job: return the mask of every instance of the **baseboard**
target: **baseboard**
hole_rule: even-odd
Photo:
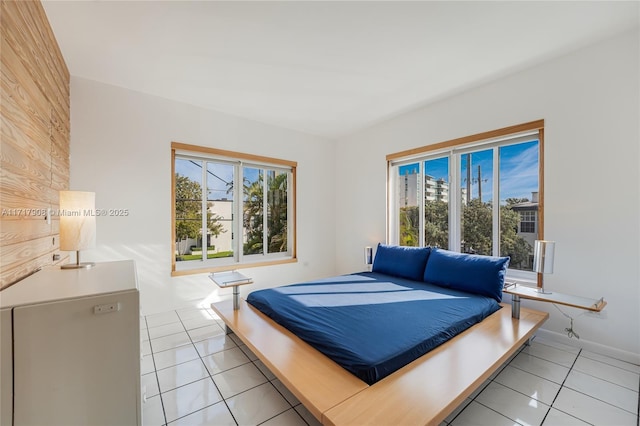
[[[537,336],[543,339],[563,344],[569,346],[582,349],[634,364],[640,365],[640,354],[621,350],[590,341],[582,339],[569,338],[567,335],[543,329],[539,329],[536,333]]]

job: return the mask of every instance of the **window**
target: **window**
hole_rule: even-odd
[[[509,276],[535,280],[531,263],[534,241],[542,237],[541,221],[542,213],[542,173],[543,121],[537,121],[386,156],[387,157],[389,190],[388,240],[392,244],[411,246],[433,246],[466,253],[511,257]]]
[[[535,233],[536,213],[535,211],[520,211],[520,233]]]
[[[295,174],[297,163],[289,161],[189,145],[173,142],[172,147],[173,166],[172,181],[172,275],[209,271],[219,271],[244,267],[295,261]]]

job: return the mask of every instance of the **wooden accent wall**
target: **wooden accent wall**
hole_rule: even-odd
[[[41,3],[37,1],[20,1],[2,0],[0,12],[1,47],[0,154],[1,167],[0,176],[0,289],[9,286],[43,266],[67,261],[68,255],[59,251],[58,191],[69,189],[70,107],[70,75]],[[46,219],[47,208],[54,214],[49,224]],[[60,255],[60,260],[54,260],[54,255]]]

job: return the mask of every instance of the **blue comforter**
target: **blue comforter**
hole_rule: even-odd
[[[311,282],[255,291],[249,294],[247,301],[252,305],[368,384],[373,384],[455,336],[500,309],[500,305],[492,298],[444,288],[426,283],[399,278],[377,273],[362,273],[335,277]]]

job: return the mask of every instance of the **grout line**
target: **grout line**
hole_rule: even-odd
[[[639,402],[638,411],[634,413],[626,409],[596,397],[596,396],[568,387],[567,388],[579,394],[586,396],[602,403],[631,414],[636,414],[637,418],[640,414],[640,390],[638,393]],[[617,386],[625,391],[634,392],[634,390],[609,380],[599,377],[593,375],[583,371],[575,370],[577,372],[586,376]],[[625,371],[629,371],[616,366],[599,360],[595,360],[586,356],[582,355],[582,349],[580,349],[579,353],[574,362],[569,372],[570,374],[577,362],[579,357],[582,356],[588,360],[602,364]],[[563,387],[565,382],[569,375],[568,373],[567,376],[563,382]],[[639,388],[640,386],[640,379],[639,381]]]
[[[171,421],[173,422],[186,416],[205,409],[220,402],[224,402],[235,423],[238,424],[238,423],[226,402],[226,400],[220,391],[211,374],[208,370],[195,346],[199,341],[194,343],[192,338],[185,326],[183,320],[176,310],[173,311],[178,318],[178,321],[182,326],[189,339],[191,345],[198,355],[198,358],[180,363],[175,365],[181,365],[199,359],[205,369],[209,378],[213,383],[221,397],[222,400],[202,408],[186,415],[173,420]],[[159,393],[158,396],[161,402],[165,424],[169,424],[168,423],[164,406],[164,402],[162,398],[162,394],[166,393],[187,385],[206,379],[206,376],[193,382],[187,383],[167,391],[162,391],[159,385],[159,380],[157,376],[158,370],[155,363],[155,358],[153,358],[154,364],[154,371],[156,375],[156,380],[158,384]],[[185,344],[173,348],[169,348],[162,351],[158,351],[157,354],[184,346],[188,346],[190,344]],[[160,370],[161,371],[175,366],[170,366]],[[152,346],[152,356],[155,354]],[[175,322],[162,325],[174,324]],[[149,328],[147,322],[147,333]],[[166,336],[162,336],[157,338],[168,337]],[[148,340],[151,346],[151,339]],[[215,324],[219,327],[219,324]],[[179,334],[180,332],[173,334]]]
[[[573,362],[559,389],[550,405],[550,407],[548,411],[544,417],[542,422],[543,424],[546,419],[551,409],[551,408],[555,408],[554,405],[560,393],[565,386],[566,381],[570,374],[579,357],[582,352],[582,349],[579,349],[578,353]],[[575,417],[568,413],[564,413],[571,416],[575,418]],[[581,419],[580,419],[578,420],[585,421]]]
[[[145,330],[147,334],[149,345],[151,352],[148,356],[152,356],[151,357],[153,363],[154,371],[153,371],[158,389],[158,393],[157,397],[159,398],[162,409],[162,413],[164,420],[165,426],[167,423],[166,412],[165,414],[164,404],[163,400],[161,396],[162,393],[159,385],[159,381],[155,362],[155,358],[153,348],[151,345],[151,341],[150,337],[148,323],[145,315],[145,323],[146,327]]]
[[[528,355],[538,359],[545,360],[543,361],[549,362],[562,367],[571,369],[571,367],[568,367],[558,362],[554,361],[532,354],[528,354]],[[572,362],[572,366],[574,364],[579,355],[581,350],[575,356],[574,361]],[[569,354],[573,355],[571,352],[565,351],[563,351]]]
[[[499,415],[512,422],[516,425],[523,426],[522,423],[512,419],[504,414],[500,412],[495,409],[488,406],[474,399],[472,402],[475,402],[485,408]],[[466,409],[468,406],[464,408]],[[541,425],[543,424],[542,422]]]
[[[526,370],[515,365],[511,366],[511,362],[508,364],[513,368],[520,370],[540,378],[562,386],[562,383],[559,383],[546,377],[541,376],[533,372]],[[561,364],[532,354],[527,354],[527,355],[541,360],[547,362],[557,365],[563,368],[567,368],[570,370],[567,372],[567,376],[571,370],[571,367],[567,367]],[[577,358],[577,354],[573,362],[574,363]],[[566,379],[566,375],[564,380],[563,378],[563,384]]]
[[[524,343],[510,359],[497,370],[499,372],[493,376],[493,379],[488,380],[484,383],[486,384],[466,406],[453,418],[449,424],[453,423],[458,416],[474,401],[486,408],[518,424],[518,421],[512,419],[506,415],[476,400],[479,395],[492,383],[494,382],[497,377],[506,367],[511,365],[512,361],[523,352],[526,347],[531,345]],[[547,404],[541,401],[538,402],[549,407],[541,423],[543,424],[550,411],[557,396],[564,385],[564,382],[572,369],[570,368],[558,391],[554,400],[551,404]],[[557,384],[557,383],[528,371],[522,369],[515,366],[511,366],[514,368],[544,380]],[[500,385],[514,392],[527,397],[531,397],[498,382],[496,384]],[[565,367],[564,366],[555,362],[529,354],[528,355]],[[579,351],[574,360],[572,365],[575,364],[580,352]]]
[[[465,405],[465,406],[448,424],[448,425],[452,424],[468,407],[474,401],[486,408],[490,410],[495,412],[503,417],[513,421],[513,420],[501,413],[475,400],[494,380],[524,349],[528,344],[524,343],[513,356],[506,362],[496,370],[497,374],[493,375],[493,379],[488,379],[471,394],[475,393],[475,396],[473,398],[466,398],[465,401],[468,399],[469,403]],[[517,420],[515,424],[519,424]],[[460,404],[461,405],[464,403],[464,401]],[[478,391],[481,387],[482,389]],[[445,423],[447,421],[442,421]],[[499,384],[501,383],[495,382]]]
[[[616,358],[612,356],[596,353],[598,352],[584,351],[583,357],[592,361],[600,362],[608,365],[614,367],[636,374],[640,374],[640,370],[637,368],[640,367],[640,364],[636,364],[632,362],[627,361],[623,359]],[[616,361],[619,364],[628,364],[629,368],[613,364],[603,360],[602,357]],[[592,357],[588,355],[593,354]]]
[[[491,410],[513,421],[517,424],[521,424],[516,420],[511,418],[505,414],[485,405],[478,401],[476,401],[478,404],[482,405],[486,408]],[[510,364],[514,360],[516,356],[520,355],[520,353],[524,351],[525,347],[530,346],[530,344],[524,344],[520,349],[516,355],[507,363],[503,367],[503,369]],[[498,382],[495,383],[508,389],[518,394],[531,398],[531,396],[522,393]],[[544,424],[544,420],[545,420],[552,406],[550,403],[547,410],[540,424]],[[551,381],[549,382],[556,383],[527,371],[520,369],[518,370],[531,374],[544,380]],[[540,404],[547,405],[547,404],[541,401],[538,401]],[[491,381],[493,384],[496,375]],[[528,354],[532,357],[534,355]],[[476,397],[480,395],[481,391]],[[514,366],[513,368],[519,369]],[[562,384],[560,388],[562,388]],[[542,359],[544,358],[539,358]],[[548,361],[550,360],[545,360]],[[474,400],[475,401],[475,397]]]
[[[575,370],[580,373],[588,376],[620,387],[626,390],[630,391],[635,392],[635,390],[611,380],[596,376],[585,371]],[[592,362],[604,365],[619,370],[625,374],[638,374],[627,370],[611,364],[601,361],[592,359],[587,357],[583,357],[583,359],[587,359]],[[640,375],[638,375],[638,376],[640,380]]]
[[[202,357],[195,346],[195,344],[190,334],[187,331],[187,336],[188,336],[192,346],[198,355],[198,358],[207,372],[209,378],[213,383],[217,391],[221,395],[222,401],[225,405],[234,422],[239,425],[238,421],[231,410],[225,398],[217,384],[213,378],[213,376],[208,369]],[[180,322],[184,328],[184,324],[182,320],[178,315]],[[223,334],[225,331],[223,328]],[[216,323],[219,327],[221,326]]]
[[[288,409],[271,417],[260,423],[260,425],[286,412],[292,408],[296,414],[301,418],[303,422],[309,425],[303,417],[296,411],[294,407],[280,391],[272,382],[262,370],[255,362],[260,361],[263,366],[273,374],[268,368],[261,360],[257,359],[258,360],[250,360],[254,365],[263,375],[267,379],[267,383],[270,384],[289,406]],[[273,380],[279,379],[276,376]],[[246,348],[249,350],[251,349]]]
[[[283,411],[260,423],[261,424],[274,418],[282,414],[287,411],[293,407],[285,397],[280,392],[273,384],[271,380],[267,376],[256,364],[256,361],[260,361],[259,360],[253,360],[241,349],[239,345],[234,341],[235,345],[236,344],[238,349],[247,357],[248,361],[248,362],[239,365],[224,371],[227,371],[229,371],[234,369],[248,364],[252,364],[263,376],[267,381],[258,385],[249,388],[237,394],[231,396],[228,398],[231,398],[261,386],[267,384],[271,385],[278,394],[280,394],[284,401],[289,405],[288,409]],[[224,400],[226,405],[226,398],[223,397],[223,401]],[[220,374],[225,372],[223,371],[215,374]],[[206,356],[210,356],[214,354],[210,354]],[[213,381],[213,376],[209,373],[212,378]],[[303,418],[302,420],[306,423],[306,422]],[[225,350],[221,351],[219,352],[224,352]],[[230,349],[234,349],[236,348],[232,348]],[[298,416],[300,416],[298,412]],[[265,367],[266,369],[266,364]],[[215,385],[215,380],[214,383]],[[234,419],[235,421],[235,416]]]
[[[633,412],[615,405],[611,403],[596,397],[588,393],[581,391],[568,387],[562,387],[571,391],[589,398],[611,407],[617,410],[625,412],[633,415],[637,414]],[[557,408],[555,409],[571,416],[576,417]],[[586,422],[585,420],[581,419],[581,421]],[[630,390],[634,393],[635,391]]]

